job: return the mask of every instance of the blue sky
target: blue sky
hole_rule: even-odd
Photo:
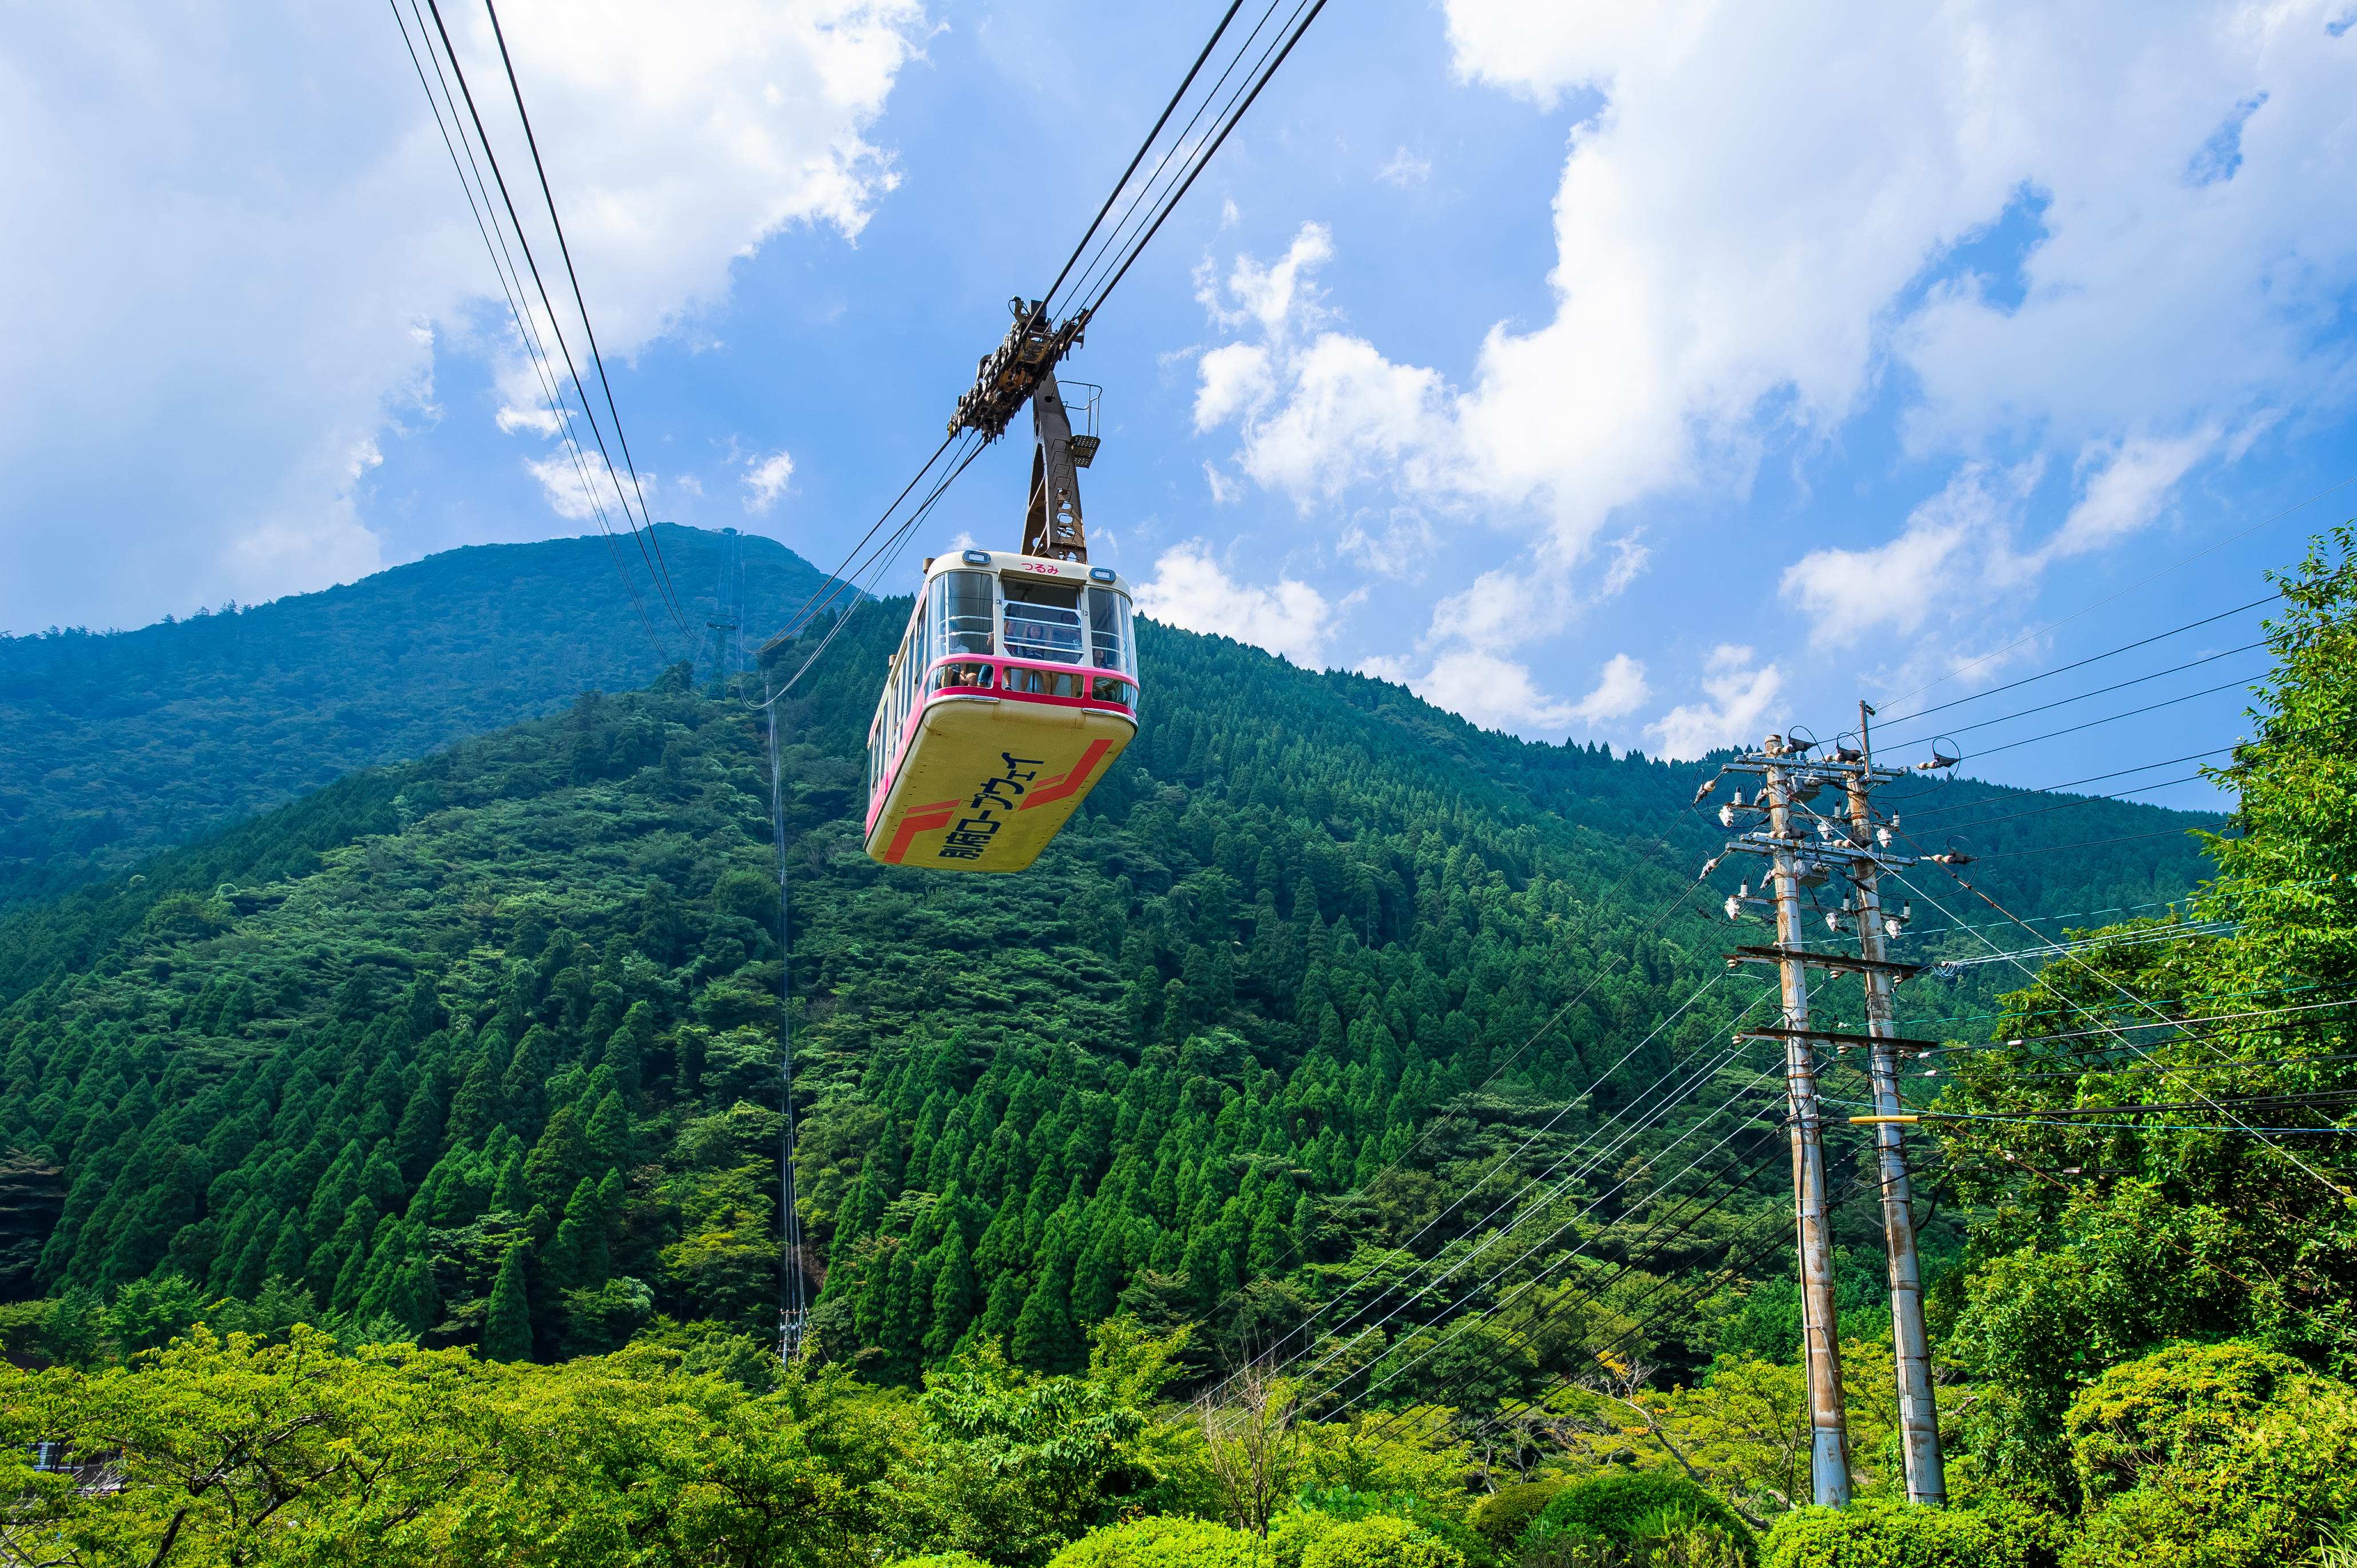
[[[1904,7],[1333,3],[1105,311],[1066,375],[1105,385],[1105,451],[1082,481],[1092,540],[1164,618],[1400,681],[1487,725],[1684,755],[1793,722],[1832,735],[1866,694],[1895,714],[2003,685],[2255,599],[2307,534],[2356,514],[2351,313],[2357,272],[2357,44],[2348,4]],[[117,625],[317,587],[454,545],[583,532],[535,415],[495,285],[388,11],[262,5],[128,16],[26,9],[0,48],[0,124],[17,237],[0,263],[21,317],[6,342],[0,626]],[[667,6],[512,1],[502,11],[656,517],[762,531],[829,566],[927,453],[1014,294],[1041,290],[1218,14],[1215,6],[857,3]],[[2237,691],[2170,701],[2261,670],[2255,610],[1889,731],[1893,746],[2221,653],[2191,669],[1958,736],[1985,776],[2042,786],[2198,751],[2239,735]],[[891,580],[960,536],[1012,548],[1028,454],[1017,438],[973,467]],[[479,11],[446,7],[479,82],[490,75]],[[2149,703],[2169,704],[2049,741],[2036,736]],[[2181,783],[2147,798],[2198,805],[2205,787]]]

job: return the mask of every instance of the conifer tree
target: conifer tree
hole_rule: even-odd
[[[500,1083],[510,1048],[505,1037],[495,1030],[485,1034],[453,1101],[446,1131],[446,1147],[479,1144],[494,1126],[503,1122],[506,1112]]]
[[[510,1244],[502,1258],[497,1278],[490,1295],[480,1350],[486,1359],[508,1361],[530,1360],[533,1354],[533,1327],[528,1300],[527,1272],[529,1242],[521,1237]]]
[[[946,1360],[974,1319],[978,1283],[962,1230],[953,1225],[949,1228],[936,1250],[929,1324],[921,1346],[928,1361]]]
[[[640,1086],[644,1060],[656,1037],[658,1023],[653,1010],[645,1001],[632,1003],[621,1024],[605,1041],[600,1064],[612,1073],[614,1085],[627,1102],[637,1095]]]
[[[410,1094],[393,1134],[392,1156],[404,1181],[414,1186],[424,1179],[442,1150],[446,1109],[450,1090],[448,1072],[439,1056],[428,1059],[415,1090]]]
[[[581,1134],[578,1114],[573,1105],[560,1107],[548,1120],[545,1128],[525,1160],[522,1184],[533,1201],[560,1207],[590,1168],[589,1147]]]
[[[584,1134],[586,1156],[594,1166],[608,1168],[629,1166],[635,1162],[634,1138],[623,1092],[618,1089],[608,1090],[597,1101]]]

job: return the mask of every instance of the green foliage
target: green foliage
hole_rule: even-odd
[[[1563,1488],[1559,1479],[1521,1483],[1506,1487],[1484,1498],[1471,1514],[1471,1526],[1498,1552],[1510,1549],[1555,1495]]]
[[[916,1455],[907,1405],[837,1374],[791,1374],[776,1394],[755,1398],[717,1379],[684,1373],[659,1350],[548,1368],[479,1362],[464,1351],[399,1346],[344,1353],[328,1337],[300,1327],[282,1345],[197,1331],[134,1370],[0,1372],[0,1452],[46,1441],[111,1466],[120,1487],[73,1488],[12,1473],[18,1504],[0,1523],[0,1547],[42,1562],[339,1563],[404,1565],[497,1562],[519,1564],[758,1563],[840,1568],[876,1562],[890,1541],[883,1482]]]
[[[1748,1563],[1752,1557],[1750,1532],[1726,1502],[1685,1477],[1657,1472],[1607,1473],[1570,1483],[1550,1498],[1521,1539],[1523,1552],[1545,1550],[1559,1533],[1576,1539],[1593,1533],[1622,1546],[1638,1545],[1648,1537],[1706,1526],[1725,1531],[1737,1552]]]
[[[2233,1565],[2289,1563],[2327,1543],[2331,1528],[2357,1518],[2357,1388],[2309,1372],[2299,1362],[2246,1345],[2174,1346],[2109,1369],[2073,1400],[2064,1421],[2088,1505],[2063,1568],[2130,1568],[2148,1563],[2179,1561]]]
[[[1062,1550],[1050,1560],[1049,1568],[1271,1568],[1268,1549],[1258,1536],[1223,1525],[1182,1517],[1153,1516],[1097,1530]]]
[[[648,643],[601,538],[592,537],[447,551],[344,586],[122,632],[58,631],[0,639],[0,909],[56,895],[215,825],[300,796],[351,770],[415,757],[464,737],[555,710],[586,687],[627,688],[647,683],[669,660]],[[770,539],[740,535],[747,610],[752,626],[777,625],[822,582],[822,574]],[[658,523],[653,532],[680,582],[712,583],[724,541],[715,532]],[[246,879],[229,871],[188,888],[210,897],[218,883]],[[385,830],[398,827],[401,809],[388,790]]]
[[[2073,1400],[2063,1424],[2082,1496],[2090,1503],[2138,1486],[2158,1467],[2198,1462],[2201,1453],[2226,1440],[2287,1384],[2309,1380],[2309,1369],[2294,1359],[2241,1342],[2173,1346],[2110,1369]]]
[[[1425,1529],[1405,1519],[1384,1514],[1371,1514],[1362,1518],[1339,1522],[1307,1544],[1300,1557],[1300,1568],[1465,1568],[1465,1555]]]
[[[1858,1499],[1842,1510],[1806,1507],[1784,1515],[1769,1535],[1760,1562],[1763,1568],[2030,1568],[2040,1561],[2027,1545],[1971,1511],[1915,1507],[1877,1499]]]
[[[2233,924],[2226,935],[2165,940],[2166,919],[2113,929],[2139,941],[2058,959],[2007,1002],[1991,1032],[1999,1045],[1969,1054],[1940,1104],[1985,1118],[1942,1129],[1958,1195],[1982,1207],[1964,1268],[1933,1293],[1950,1348],[1977,1385],[1960,1434],[1961,1473],[2058,1511],[2096,1508],[2153,1461],[2211,1423],[2240,1421],[2244,1408],[2282,1369],[2255,1346],[2348,1375],[2357,1372],[2357,1212],[2344,1197],[2355,1133],[2332,1130],[2339,1105],[2357,1081],[2357,1036],[2338,1009],[2312,1005],[2357,980],[2357,533],[2344,528],[2319,541],[2298,569],[2279,578],[2286,605],[2267,628],[2276,668],[2259,688],[2253,738],[2216,777],[2239,792],[2238,835],[2212,840],[2222,872],[2179,914]],[[2213,1354],[2174,1350],[2136,1375],[2140,1384],[2213,1375],[2226,1380],[2172,1392],[2179,1413],[2104,1409],[2085,1434],[2068,1427],[2076,1398],[2173,1340],[2248,1340]],[[2073,1120],[2043,1113],[2110,1104],[2152,1108],[2137,1114]],[[2140,1434],[2108,1448],[2103,1432],[2121,1421]],[[2140,1025],[2133,1049],[2110,1026]],[[2266,1096],[2264,1115],[2233,1107]]]

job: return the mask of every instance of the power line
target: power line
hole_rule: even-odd
[[[2038,848],[2001,852],[1971,857],[1974,862],[1980,862],[2018,857],[2025,854],[2043,854],[2163,836],[2180,836],[2198,830],[2184,828],[2163,830],[2067,844],[2041,846]]]
[[[1611,1066],[1591,1078],[1589,1087],[1579,1093],[1507,1158],[1511,1160],[1524,1152],[1562,1117],[1592,1097],[1596,1084],[1608,1081],[1632,1059],[1665,1028],[1690,1007],[1724,975],[1716,975],[1690,996]],[[1478,1093],[1501,1076],[1539,1039],[1551,1031],[1566,1014],[1589,993],[1608,972],[1607,966],[1599,965],[1584,986],[1552,1015],[1503,1061],[1495,1065],[1488,1077],[1468,1093]],[[1362,1192],[1415,1154],[1447,1118],[1436,1116],[1429,1121],[1415,1141],[1394,1159],[1354,1189]],[[1650,935],[1672,911],[1682,908],[1682,901],[1702,879],[1698,878],[1680,889],[1657,908],[1652,918],[1638,934],[1639,938]],[[1616,1110],[1590,1136],[1599,1136],[1642,1104],[1650,1090]],[[1280,1337],[1271,1353],[1313,1325],[1323,1316],[1328,1307],[1322,1305],[1317,1312]],[[1512,1202],[1548,1176],[1577,1150],[1561,1156],[1536,1178],[1527,1182],[1505,1201]],[[1641,867],[1652,863],[1644,859],[1632,859],[1606,897],[1608,903]],[[1296,1240],[1288,1244],[1285,1262],[1299,1256],[1299,1243]],[[1760,999],[1756,998],[1737,1017],[1746,1016]],[[1215,1394],[1233,1380],[1225,1379],[1211,1391]],[[1464,1196],[1469,1197],[1478,1188],[1478,1185]],[[1674,1071],[1686,1064],[1674,1064]],[[1417,1236],[1424,1234],[1424,1230],[1418,1230]]]
[[[2195,552],[2115,592],[1939,677],[1891,701],[1902,701],[1928,690],[2113,602],[2280,519],[2357,482],[2357,474]]]
[[[512,228],[568,373],[581,403],[582,413],[598,447],[608,480],[614,487],[626,523],[649,566],[651,582],[655,575],[653,564],[609,458],[603,434],[550,296],[463,69],[453,46],[436,0],[425,2],[460,93]],[[683,630],[686,624],[673,605],[673,612]],[[667,587],[667,581],[659,585],[659,592]]]
[[[2117,992],[2126,1000],[2142,1005],[2158,1016],[2158,1009],[2144,999],[2137,997],[2116,981],[2092,969],[2073,955],[2064,955],[2064,961],[2073,964]],[[2345,1197],[2349,1196],[2346,1189],[2318,1172],[2288,1150],[2278,1149],[2277,1152],[2301,1171],[2337,1194]],[[1958,884],[2010,919],[2015,918],[1986,892],[1964,879],[1951,867],[1944,867]],[[2115,1034],[2127,1048],[2148,1059],[2151,1054],[2126,1035],[2115,1029]],[[1904,877],[1900,876],[1897,879],[1947,914],[1954,920],[1954,916]],[[2093,1014],[2074,1001],[2057,993],[2057,998],[2074,1009],[2084,1013],[2100,1026],[2104,1022],[2094,1018]],[[2241,1130],[2257,1136],[2262,1147],[2272,1147],[2262,1134],[2262,1130],[2244,1126]],[[2016,961],[2016,966],[2035,980],[2041,978],[2036,972]],[[1994,949],[1995,944],[1983,936],[1978,939]]]
[[[2263,640],[2198,658],[2176,666],[2032,707],[2021,709],[1953,730],[1940,732],[1939,738],[1951,738],[2093,697],[2109,693],[2188,670],[2224,658],[2266,647],[2267,643]],[[1896,743],[1916,745],[1922,737]]]
[[[2078,669],[2272,602],[2281,596],[2279,591],[2248,603],[2083,659],[2073,662],[1964,697],[1919,710],[1911,714],[1886,718],[1885,724],[1891,725],[1902,725],[1932,714],[2007,692]]]
[[[388,0],[428,102],[510,308],[527,361],[531,364],[583,486],[583,492],[648,639],[661,659],[669,657],[621,555],[587,465],[535,323],[522,300],[522,283],[490,199],[490,189],[476,161],[474,144],[467,138],[434,38],[414,0],[408,1],[442,90],[439,96],[427,78],[398,0]],[[450,108],[449,123],[445,124],[443,111],[446,101]],[[460,164],[459,148],[465,148],[465,164]]]
[[[2109,715],[2044,735],[2010,742],[1972,755],[1975,761],[2024,746],[2037,744],[2132,716],[2136,716],[2185,702],[2227,691],[2239,686],[2247,687],[2252,682],[2247,679],[2226,682],[2218,686],[2183,694],[2140,708]]]
[[[1042,299],[1051,302],[1076,263],[1148,151],[1242,6],[1243,0],[1233,0],[1210,38],[1123,173]]]
[[[688,628],[662,558],[626,435],[595,337],[593,322],[586,304],[508,47],[492,0],[484,0],[511,90],[583,327],[586,338],[638,502],[640,518],[645,521],[655,570],[661,575],[661,590],[683,632]]]
[[[1477,1285],[1469,1294],[1477,1296],[1485,1293],[1511,1270],[1528,1262],[1541,1250],[1552,1244],[1563,1236],[1564,1232],[1576,1225],[1613,1192],[1617,1192],[1627,1185],[1625,1179],[1596,1197],[1584,1208],[1530,1247],[1524,1249],[1515,1257]],[[1518,1285],[1511,1294],[1476,1316],[1473,1321],[1495,1312],[1503,1310],[1523,1297],[1548,1274],[1565,1266],[1574,1259],[1585,1253],[1593,1244],[1596,1238],[1587,1238],[1550,1263],[1532,1279]],[[1661,1153],[1664,1155],[1732,1107],[1739,1097],[1754,1090],[1771,1076],[1777,1069],[1773,1066],[1759,1074],[1749,1082],[1741,1086],[1715,1110],[1696,1122],[1695,1126],[1681,1135]],[[1715,1144],[1699,1154],[1664,1185],[1664,1190],[1694,1169],[1705,1159],[1727,1145],[1742,1128],[1738,1127],[1731,1130]],[[1507,1229],[1497,1233],[1480,1251],[1486,1251],[1489,1245],[1513,1234],[1523,1224],[1537,1216],[1548,1212],[1549,1205],[1543,1203],[1534,1206]],[[1391,1377],[1396,1378],[1438,1351],[1457,1336],[1453,1333],[1426,1349],[1413,1361],[1394,1371]],[[1372,1327],[1378,1328],[1394,1317],[1415,1299],[1419,1299],[1426,1292],[1419,1292]],[[1372,1390],[1372,1384],[1370,1389],[1362,1391],[1329,1412],[1329,1416],[1335,1414],[1365,1398]],[[1305,1380],[1315,1377],[1316,1373],[1342,1351],[1337,1350],[1305,1375]],[[1459,1262],[1456,1267],[1460,1268],[1480,1254],[1479,1250]],[[1448,1319],[1445,1315],[1418,1326],[1430,1327]],[[1326,1391],[1329,1394],[1341,1385],[1339,1381]],[[1346,1381],[1349,1376],[1356,1376],[1354,1371],[1346,1375],[1342,1381]],[[1461,1324],[1456,1332],[1463,1331]],[[1357,1337],[1363,1338],[1365,1331]],[[1426,1291],[1434,1287],[1426,1286]]]

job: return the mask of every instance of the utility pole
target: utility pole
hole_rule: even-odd
[[[1801,909],[1803,879],[1825,881],[1823,866],[1804,855],[1808,836],[1794,824],[1796,809],[1823,788],[1824,768],[1789,748],[1782,736],[1770,735],[1760,751],[1738,757],[1722,771],[1758,774],[1763,782],[1752,807],[1722,809],[1721,822],[1732,827],[1737,809],[1766,811],[1766,832],[1751,832],[1727,844],[1729,851],[1761,854],[1770,861],[1778,941],[1772,949],[1748,949],[1727,956],[1731,965],[1746,961],[1773,962],[1781,979],[1782,1022],[1760,1035],[1781,1039],[1784,1047],[1812,1436],[1811,1465],[1813,1500],[1819,1506],[1844,1508],[1849,1500],[1849,1464],[1825,1197],[1822,1117],[1814,1072],[1816,1042],[1811,1033],[1807,968],[1813,956],[1806,952]],[[1742,897],[1728,903],[1735,913]]]
[[[1718,813],[1722,825],[1765,820],[1727,843],[1727,851],[1758,854],[1770,861],[1768,897],[1752,897],[1749,883],[1725,904],[1729,918],[1738,918],[1746,905],[1771,905],[1778,936],[1774,946],[1740,948],[1726,955],[1729,963],[1773,963],[1780,972],[1784,1016],[1778,1026],[1741,1029],[1738,1037],[1776,1038],[1785,1048],[1805,1348],[1811,1403],[1813,1496],[1819,1506],[1843,1507],[1848,1500],[1848,1457],[1824,1185],[1823,1122],[1814,1070],[1818,1047],[1869,1047],[1878,1115],[1853,1119],[1875,1124],[1889,1248],[1898,1372],[1911,1501],[1944,1500],[1903,1148],[1898,1136],[1898,1060],[1901,1047],[1927,1044],[1897,1037],[1890,1000],[1892,984],[1919,970],[1884,956],[1878,871],[1914,864],[1880,847],[1871,810],[1870,789],[1901,775],[1873,765],[1863,723],[1857,748],[1836,746],[1831,758],[1811,759],[1815,742],[1798,745],[1770,734],[1760,749],[1731,759],[1720,772],[1758,775],[1762,787],[1748,805],[1739,791]],[[1818,1027],[1811,1022],[1807,972],[1857,972],[1865,978],[1869,1032],[1860,1036]],[[1804,891],[1828,884],[1838,872],[1857,890],[1826,918],[1835,931],[1853,914],[1862,935],[1859,956],[1807,950],[1802,907]],[[1827,789],[1842,792],[1846,807],[1825,815],[1807,809]],[[1696,793],[1697,803],[1717,785],[1715,778]]]
[[[1777,929],[1785,1028],[1786,1067],[1812,1431],[1813,1496],[1819,1506],[1843,1508],[1849,1500],[1848,1451],[1825,1202],[1822,1120],[1814,1073],[1814,1044],[1808,1038],[1809,1002],[1801,909],[1801,864],[1793,844],[1803,837],[1792,824],[1793,781],[1790,772],[1773,762],[1786,751],[1781,736],[1770,736],[1764,747],[1769,762],[1762,769],[1768,796]]]
[[[1863,975],[1870,1054],[1870,1074],[1878,1119],[1874,1125],[1887,1251],[1896,1374],[1909,1499],[1913,1504],[1943,1506],[1947,1498],[1924,1320],[1910,1178],[1899,1117],[1903,1112],[1898,1083],[1900,1048],[1893,1018],[1891,970],[1869,966]],[[1875,711],[1861,700],[1857,757],[1846,780],[1852,854],[1848,876],[1856,891],[1856,917],[1861,958],[1877,966],[1885,961],[1885,922],[1878,891],[1883,857],[1877,854],[1869,793],[1874,779],[1869,724]]]

